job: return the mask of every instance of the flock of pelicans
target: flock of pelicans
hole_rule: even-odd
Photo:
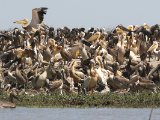
[[[123,93],[144,90],[148,90],[155,93],[159,87],[160,79],[160,65],[158,61],[160,60],[160,49],[159,45],[160,37],[160,27],[158,24],[151,26],[147,25],[146,23],[140,26],[134,25],[130,25],[126,27],[119,25],[111,31],[105,31],[105,29],[93,28],[87,30],[84,28],[76,28],[70,29],[67,27],[59,28],[55,30],[53,27],[49,27],[43,22],[44,16],[47,12],[47,8],[36,8],[32,10],[32,19],[30,23],[28,19],[19,20],[14,22],[22,25],[23,30],[16,28],[12,30],[4,31],[0,31],[0,49],[1,71],[0,87],[1,91],[8,93],[10,96],[13,103],[13,98],[19,99],[15,96],[18,94],[24,94],[33,96],[40,93],[49,94],[55,92],[59,92],[62,96],[64,93],[68,94],[72,93],[77,94],[83,93],[84,94],[90,94],[94,92],[98,92],[104,94],[110,92]],[[0,101],[0,107],[12,106],[15,107],[14,105],[10,105],[4,102]],[[150,60],[157,61],[157,64],[151,64]]]

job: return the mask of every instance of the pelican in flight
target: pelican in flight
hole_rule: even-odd
[[[43,22],[44,16],[47,12],[47,9],[49,8],[43,7],[39,8],[36,8],[32,9],[32,19],[30,23],[29,24],[29,20],[27,19],[20,20],[13,22],[21,25],[23,26],[21,27],[25,29],[25,30],[34,32],[38,30],[39,29],[43,29]]]

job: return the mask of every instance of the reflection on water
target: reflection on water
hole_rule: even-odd
[[[149,116],[151,111],[151,109],[147,108],[142,109],[126,108],[87,108],[83,109],[75,108],[30,108],[18,107],[14,109],[0,109],[0,120],[11,120],[9,119],[16,120],[58,120],[100,120],[149,120]],[[160,120],[160,109],[154,109],[153,112],[152,116],[152,120]]]

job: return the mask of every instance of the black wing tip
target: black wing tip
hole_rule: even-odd
[[[46,7],[41,7],[41,9],[45,10],[49,9]]]

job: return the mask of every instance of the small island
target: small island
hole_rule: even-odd
[[[34,8],[32,11],[32,19],[30,23],[28,19],[18,20],[13,23],[22,25],[22,29],[18,28],[0,31],[0,106],[6,105],[7,106],[12,106],[16,107],[16,105],[30,107],[160,107],[160,95],[159,91],[160,75],[160,25],[156,24],[151,26],[145,23],[142,25],[134,25],[124,26],[120,24],[111,30],[108,30],[104,28],[97,28],[91,27],[90,29],[82,28],[67,28],[69,27],[57,28],[51,27],[45,24],[43,20],[48,8],[43,7],[41,8]]]

